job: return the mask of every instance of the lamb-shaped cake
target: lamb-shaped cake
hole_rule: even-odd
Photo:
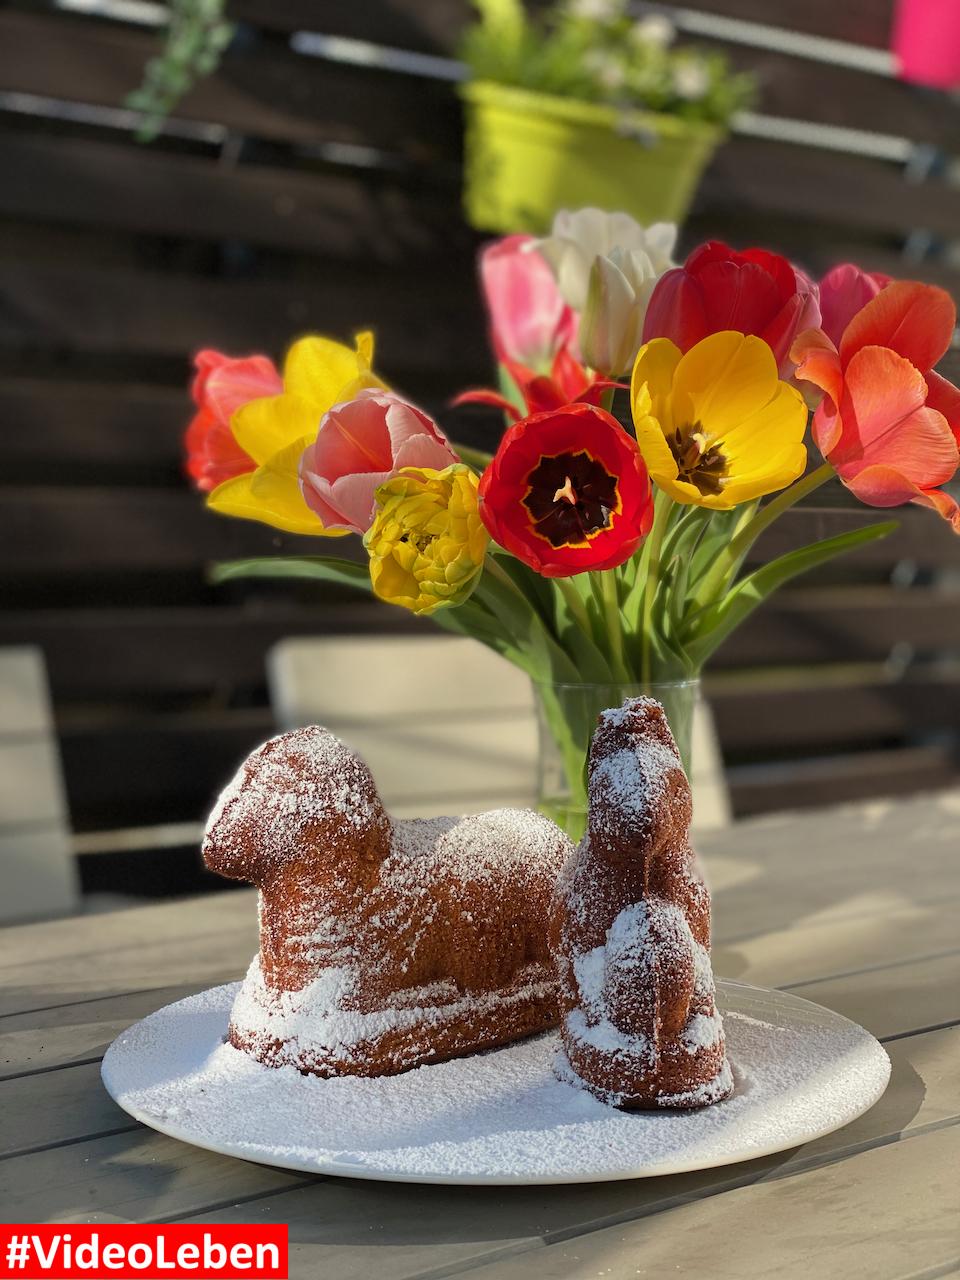
[[[291,1065],[317,1076],[394,1074],[423,1064],[487,1049],[557,1024],[557,983],[546,928],[559,874],[573,847],[558,826],[532,812],[508,809],[457,819],[394,821],[387,815],[365,762],[328,731],[311,726],[278,736],[253,752],[221,796],[209,821],[202,854],[211,870],[256,884],[260,894],[260,949],[234,1002],[228,1034],[231,1043],[269,1065]]]
[[[635,698],[601,716],[590,750],[588,829],[558,888],[552,928],[560,982],[562,1052],[557,1073],[612,1105],[625,1108],[695,1108],[716,1102],[730,1095],[734,1083],[725,1055],[722,1023],[716,1008],[710,953],[710,901],[687,836],[692,813],[691,791],[661,705],[650,698]]]

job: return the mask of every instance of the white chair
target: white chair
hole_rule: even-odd
[[[271,700],[277,722],[283,730],[311,723],[323,723],[359,751],[370,765],[385,803],[399,817],[472,812],[508,805],[531,807],[536,803],[538,744],[533,692],[528,678],[510,663],[473,639],[429,634],[422,637],[373,635],[290,638],[277,644],[268,655],[267,666]],[[701,703],[694,726],[695,829],[703,830],[728,824],[731,813],[709,709]]]
[[[67,808],[42,652],[32,647],[0,648],[0,923],[69,914],[78,908],[78,880],[71,847]]]

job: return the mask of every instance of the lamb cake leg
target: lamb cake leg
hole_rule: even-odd
[[[698,1108],[730,1095],[734,1083],[725,1055],[722,1022],[716,1008],[710,953],[710,899],[690,845],[691,791],[661,704],[650,698],[634,698],[601,716],[591,746],[589,762],[589,807],[587,832],[562,877],[554,907],[553,936],[559,974],[563,1053],[558,1061],[558,1074],[615,1106],[626,1108]]]

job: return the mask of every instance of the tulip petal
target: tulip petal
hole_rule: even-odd
[[[372,333],[358,334],[355,350],[333,340],[317,336],[308,336],[294,343],[287,355],[284,366],[284,390],[307,402],[321,414],[340,401],[349,398],[364,387],[377,387],[383,385],[370,371],[373,349]],[[352,388],[352,395],[345,394],[345,388]]]
[[[922,376],[912,364],[887,348],[867,347],[856,353],[847,368],[840,410],[842,429],[839,443],[829,458],[844,480],[871,466],[891,467],[920,488],[930,488],[951,479],[959,462],[957,443],[943,414],[924,406],[928,389]]]
[[[913,503],[930,507],[949,522],[954,533],[960,535],[960,506],[953,497],[940,490],[929,490],[917,494],[911,499]]]
[[[802,443],[805,432],[808,412],[802,396],[791,384],[780,382],[771,400],[760,409],[743,419],[723,436],[722,449],[732,471],[739,477],[748,475],[752,470],[766,471],[780,451],[786,451],[794,461],[799,457],[801,473],[805,460],[805,450]]]
[[[500,393],[490,390],[476,389],[464,392],[453,398],[450,402],[452,408],[467,404],[482,404],[498,408],[516,422],[520,417],[519,411],[513,403]]]
[[[258,464],[266,464],[270,459],[296,441],[315,432],[319,422],[319,415],[314,405],[299,397],[287,393],[253,400],[242,407],[232,416],[231,428],[238,443]]]
[[[821,327],[832,342],[838,345],[845,330],[855,315],[890,282],[890,277],[876,273],[866,273],[850,262],[836,266],[820,280]]]
[[[704,306],[703,292],[698,282],[683,268],[675,268],[668,271],[661,277],[653,291],[646,312],[642,336],[645,343],[667,334],[683,352],[698,343],[708,332]]]
[[[713,440],[722,440],[744,420],[768,404],[776,394],[779,380],[776,361],[771,350],[761,339],[738,332],[722,331],[709,336],[684,355],[676,369],[673,392],[674,417],[677,426],[699,422]]]
[[[227,481],[208,494],[207,505],[218,513],[257,521],[291,533],[317,535],[328,534],[320,520],[307,506],[300,491],[298,471],[300,457],[309,440],[301,439],[281,452],[254,472]],[[330,530],[328,536],[338,536],[342,531]]]
[[[921,372],[929,371],[949,348],[956,323],[956,308],[949,294],[939,287],[909,281],[898,281],[889,285],[856,314],[844,332],[840,347],[841,360],[844,368],[856,352],[867,346],[887,347],[915,365]]]
[[[868,505],[884,508],[902,505],[908,502],[930,507],[950,523],[954,532],[960,534],[960,508],[954,498],[938,489],[918,487],[892,467],[871,466],[843,482],[859,499]]]
[[[799,380],[810,382],[819,388],[837,405],[841,397],[843,380],[839,354],[832,341],[821,329],[812,329],[802,332],[793,344],[790,354],[797,366],[795,376]]]
[[[245,404],[255,399],[277,395],[283,392],[282,380],[272,361],[266,356],[252,356],[244,359],[230,359],[221,362],[209,371],[205,383],[205,395],[210,406],[223,422],[229,423],[234,413]]]
[[[943,415],[960,445],[960,389],[933,370],[926,374],[928,390],[926,403],[928,408],[935,409]]]
[[[651,416],[658,422],[661,434],[669,434],[674,428],[671,404],[674,380],[681,357],[681,351],[670,339],[656,338],[641,347],[636,358],[631,379],[631,405],[635,419]]]

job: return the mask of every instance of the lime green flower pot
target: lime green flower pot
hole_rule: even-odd
[[[536,93],[488,81],[472,81],[461,87],[466,109],[464,208],[469,222],[480,231],[545,233],[558,209],[588,206],[627,212],[644,225],[663,220],[681,222],[687,212],[701,174],[723,134],[717,126],[662,114],[619,111],[604,105]]]

